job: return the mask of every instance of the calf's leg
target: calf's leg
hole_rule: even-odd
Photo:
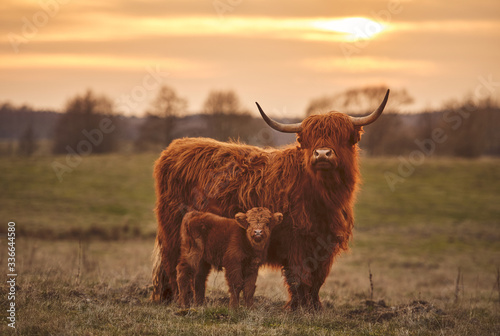
[[[193,279],[195,275],[195,271],[193,267],[188,263],[184,260],[181,259],[177,267],[177,280],[179,295],[179,304],[183,307],[189,307],[191,304],[193,296]]]
[[[227,282],[229,289],[230,296],[230,300],[229,307],[236,310],[239,306],[239,296],[244,284],[243,278],[242,271],[240,266],[236,267],[230,267],[226,266],[226,274],[225,274]]]
[[[253,301],[253,299],[256,287],[256,282],[258,274],[258,269],[256,270],[251,272],[244,280],[243,294],[245,302],[245,305],[249,308],[253,306],[254,299]]]
[[[195,301],[196,305],[203,305],[205,298],[206,282],[211,269],[211,265],[205,261],[201,261],[199,268],[194,280]]]

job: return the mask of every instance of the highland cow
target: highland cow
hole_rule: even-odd
[[[180,229],[182,218],[187,209],[212,212],[225,217],[234,217],[236,213],[255,207],[266,206],[273,212],[282,212],[283,222],[273,230],[266,263],[282,269],[289,295],[286,307],[292,309],[302,306],[320,309],[319,291],[330,271],[334,258],[348,248],[354,223],[353,208],[359,178],[358,157],[358,145],[362,132],[362,126],[374,122],[382,113],[388,98],[389,90],[381,104],[371,115],[363,117],[352,117],[335,111],[322,115],[311,115],[298,124],[282,124],[269,118],[259,106],[259,111],[268,125],[278,131],[297,133],[297,143],[283,149],[266,149],[235,143],[225,143],[203,138],[184,138],[173,141],[161,154],[155,165],[154,173],[157,199],[156,208],[158,228],[155,246],[155,260],[153,270],[153,300],[170,302],[175,299],[178,293],[176,270],[180,254]],[[197,273],[198,283],[203,283],[211,271],[208,267]]]
[[[181,252],[179,262],[177,266],[177,279],[179,294],[179,303],[186,308],[192,303],[194,289],[196,305],[200,305],[204,302],[206,279],[196,275],[211,267],[219,270],[224,268],[230,295],[230,308],[237,308],[239,304],[239,297],[242,290],[246,306],[251,307],[256,286],[255,285],[260,265],[265,261],[270,240],[271,230],[280,223],[283,217],[281,213],[271,213],[267,208],[254,208],[244,213],[237,213],[233,219],[218,216],[211,213],[194,211],[188,213],[184,216],[181,226]]]

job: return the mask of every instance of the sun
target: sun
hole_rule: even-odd
[[[346,34],[345,39],[349,41],[353,41],[373,38],[386,29],[385,25],[367,18],[361,17],[347,17],[349,18],[330,19],[316,20],[311,24],[317,29],[328,31],[342,33]]]

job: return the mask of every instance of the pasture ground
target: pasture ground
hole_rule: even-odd
[[[156,154],[139,155],[112,155],[87,157],[59,182],[51,167],[54,161],[64,163],[65,157],[13,158],[0,160],[0,203],[1,233],[6,233],[8,221],[16,221],[16,248],[17,294],[16,330],[7,327],[7,286],[4,280],[0,287],[0,334],[37,335],[212,335],[216,334],[319,335],[500,335],[500,160],[484,159],[473,161],[453,159],[428,159],[391,192],[383,175],[388,171],[398,174],[398,159],[362,158],[363,183],[356,207],[356,228],[350,251],[339,257],[320,293],[325,308],[320,312],[299,311],[291,313],[282,310],[286,295],[279,271],[263,269],[258,278],[255,309],[227,310],[228,297],[222,273],[214,273],[209,277],[208,305],[184,311],[175,305],[160,305],[149,302],[151,259],[155,229],[152,167]],[[0,245],[0,265],[6,270],[7,246],[4,235]]]

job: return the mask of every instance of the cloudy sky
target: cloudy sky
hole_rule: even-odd
[[[0,4],[0,100],[42,108],[62,109],[67,99],[90,88],[113,99],[118,107],[128,114],[142,115],[161,84],[167,84],[188,100],[190,111],[199,111],[209,91],[233,89],[237,92],[244,106],[256,113],[253,102],[257,101],[275,115],[301,116],[312,98],[360,86],[383,84],[395,89],[406,88],[416,101],[414,109],[437,106],[443,102],[476,91],[481,82],[500,82],[500,0],[457,1],[431,0],[409,1],[355,0],[342,1],[320,0],[290,0],[286,1],[240,0],[2,0]],[[498,84],[484,87],[498,97],[500,88]]]

